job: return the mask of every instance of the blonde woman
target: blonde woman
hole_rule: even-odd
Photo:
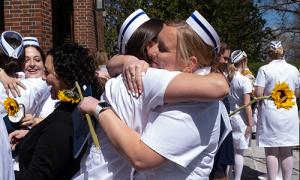
[[[268,177],[269,180],[275,180],[279,168],[281,165],[282,176],[283,180],[289,180],[292,178],[293,160],[292,147],[299,145],[299,121],[297,104],[288,110],[283,108],[277,109],[276,106],[272,100],[264,100],[260,105],[256,132],[257,134],[257,142],[259,147],[264,147],[265,149],[266,161]],[[287,83],[296,96],[294,100],[294,103],[299,94],[299,72],[296,68],[285,61],[284,52],[282,45],[280,41],[271,41],[269,45],[267,53],[268,53],[269,64],[262,66],[258,72],[255,83],[255,92],[256,96],[265,96],[270,95],[276,83],[281,82]]]
[[[232,52],[231,57],[231,67],[229,67],[229,76],[228,76],[230,83],[229,100],[230,108],[230,112],[234,111],[234,110],[243,105],[249,103],[253,87],[251,82],[248,78],[241,74],[245,68],[247,63],[247,57],[244,51],[238,50]],[[236,114],[230,117],[230,123],[231,121],[233,139],[235,164],[234,165],[234,180],[240,180],[241,178],[243,168],[244,160],[243,154],[245,149],[249,148],[248,147],[251,136],[253,123],[252,118],[252,111],[251,106],[247,106],[247,107]],[[231,170],[228,172],[231,173]]]

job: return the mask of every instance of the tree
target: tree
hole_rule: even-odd
[[[273,33],[273,36],[269,37],[269,40],[278,39],[282,41],[286,51],[286,57],[288,60],[292,60],[296,62],[300,63],[300,52],[299,48],[300,34],[300,24],[299,20],[300,16],[299,8],[300,0],[265,0],[263,1],[256,1],[256,5],[263,17],[264,16],[273,16],[272,21],[272,27],[269,27]]]
[[[221,38],[221,40],[231,45],[235,49],[242,49],[246,51],[250,60],[259,59],[262,55],[261,47],[266,37],[270,36],[271,31],[266,31],[263,29],[265,22],[261,17],[258,9],[251,1],[245,0],[208,0],[199,2],[198,0],[163,0],[165,1],[157,0],[139,0],[125,1],[109,0],[108,4],[106,20],[106,30],[105,34],[106,42],[106,47],[109,53],[112,54],[116,53],[116,44],[118,31],[122,23],[128,15],[138,8],[142,8],[150,17],[160,18],[164,20],[186,20],[194,10],[198,10],[215,28]]]

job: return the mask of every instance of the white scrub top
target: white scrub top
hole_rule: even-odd
[[[299,121],[297,103],[291,109],[287,110],[283,108],[277,109],[276,106],[272,100],[263,100],[259,108],[257,127],[257,142],[260,147],[272,147],[291,146],[295,146],[299,145]],[[279,59],[271,61],[269,64],[263,66],[259,69],[255,83],[255,87],[256,86],[264,87],[264,96],[270,95],[274,87],[275,83],[280,82],[284,82],[288,83],[290,88],[294,91],[299,88],[299,71],[293,66],[289,64],[284,60]],[[293,100],[296,102],[296,99]]]

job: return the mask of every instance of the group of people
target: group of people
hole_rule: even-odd
[[[272,40],[269,50],[270,63],[260,68],[254,84],[243,73],[247,68],[247,54],[240,49],[231,53],[229,46],[220,42],[218,34],[206,19],[196,10],[186,20],[165,22],[148,16],[143,10],[139,9],[128,16],[121,27],[118,38],[119,54],[112,57],[106,65],[110,78],[105,84],[98,77],[108,79],[108,76],[96,71],[95,56],[85,48],[75,43],[68,43],[53,48],[44,55],[35,37],[22,37],[18,32],[8,31],[2,32],[0,44],[0,84],[1,94],[0,101],[4,102],[7,97],[14,97],[17,102],[24,105],[26,114],[18,123],[20,128],[11,130],[9,136],[4,122],[0,120],[0,179],[11,180],[71,179],[75,180],[96,179],[213,179],[218,170],[228,174],[227,165],[234,167],[233,179],[241,179],[243,163],[243,151],[248,148],[253,122],[251,105],[229,118],[228,114],[257,96],[270,95],[274,84],[280,81],[286,81],[297,96],[299,87],[299,71],[284,61],[284,54],[281,44]],[[291,148],[299,144],[299,123],[296,104],[290,110],[278,109],[271,100],[264,100],[258,107],[257,133],[259,146],[266,147],[267,167],[269,179],[275,179],[279,164],[281,164],[284,179],[290,179],[293,160]],[[89,114],[95,117],[94,125],[100,144],[100,148],[89,138],[77,157],[74,156],[74,125],[72,119],[77,108],[84,114]],[[77,83],[83,88],[91,85],[92,95],[81,100],[75,87]],[[7,115],[5,108],[1,107],[1,119]]]

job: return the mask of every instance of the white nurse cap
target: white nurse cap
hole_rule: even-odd
[[[137,28],[141,26],[142,24],[150,19],[147,15],[142,9],[138,9],[128,16],[127,18],[122,25],[120,31],[119,30],[118,43],[119,53],[122,54],[126,53],[125,52],[125,47],[128,41]]]
[[[15,58],[15,59],[19,58],[23,51],[23,39],[20,33],[13,31],[4,31],[1,35],[0,42],[0,46],[5,54],[9,57]],[[16,48],[14,49],[6,40],[6,38],[13,38],[17,39],[20,43],[20,45]]]
[[[186,21],[192,28],[203,40],[203,41],[209,45],[213,46],[216,50],[218,53],[220,49],[220,42],[219,37],[217,33],[213,27],[210,24],[198,11],[194,11],[192,14]]]
[[[40,46],[37,38],[35,37],[24,37],[23,39],[23,43],[24,47],[26,45],[31,45]]]
[[[231,55],[231,63],[234,64],[235,64],[248,57],[247,56],[247,55],[244,51],[240,50],[236,50],[232,52]]]

